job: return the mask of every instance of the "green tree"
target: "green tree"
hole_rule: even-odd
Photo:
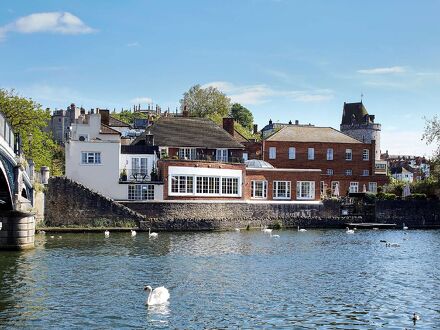
[[[422,139],[424,139],[425,140],[427,144],[434,144],[436,145],[435,156],[436,158],[440,158],[440,118],[436,115],[431,119],[429,119],[425,118],[425,128],[424,133]]]
[[[133,112],[130,110],[122,110],[122,111],[118,113],[114,112],[110,115],[113,117],[127,124],[132,125],[134,124],[134,120],[137,119],[147,119],[148,115],[145,113],[137,112]]]
[[[188,111],[194,116],[203,117],[208,117],[214,114],[218,114],[224,117],[228,115],[230,111],[231,107],[230,100],[227,96],[216,88],[212,87],[203,88],[199,85],[193,85],[188,91],[184,93],[183,98],[180,100],[182,111],[186,105]]]
[[[234,103],[231,108],[231,115],[234,119],[235,121],[239,123],[244,127],[250,130],[252,130],[253,122],[253,116],[252,112],[245,107],[238,103]]]
[[[58,145],[53,140],[50,133],[46,131],[50,117],[50,110],[45,110],[38,104],[31,99],[19,96],[14,90],[9,91],[4,89],[0,89],[0,111],[4,114],[11,125],[15,133],[19,133],[22,141],[23,152],[26,158],[34,161],[36,170],[38,170],[43,166],[51,166],[52,174],[57,175],[63,174],[64,160],[63,153]]]

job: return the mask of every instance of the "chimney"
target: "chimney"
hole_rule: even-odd
[[[254,135],[258,134],[258,126],[259,125],[255,124],[253,126],[253,133]]]
[[[109,122],[110,114],[108,109],[100,109],[99,112],[101,115],[101,123],[107,125],[109,125]]]
[[[184,109],[182,113],[183,117],[189,117],[189,111],[187,109],[186,105],[184,105]]]
[[[288,124],[291,125],[292,125],[292,121],[290,119]]]
[[[234,119],[229,117],[225,117],[224,119],[223,117],[223,129],[228,132],[231,136],[234,136]]]
[[[299,120],[295,120],[295,125],[299,125]]]
[[[153,133],[152,135],[149,129],[146,133],[145,138],[145,144],[148,146],[154,146],[154,138]]]

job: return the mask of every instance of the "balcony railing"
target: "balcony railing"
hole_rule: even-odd
[[[122,182],[144,182],[151,181],[151,177],[149,173],[148,174],[145,170],[135,169],[127,169],[125,170],[121,170],[120,174],[120,178],[119,181]]]
[[[227,163],[244,163],[244,159],[241,157],[229,157],[226,159],[217,159],[216,156],[200,154],[199,154],[190,158],[186,157],[181,157],[177,158],[180,160],[184,160],[203,161],[215,161]]]

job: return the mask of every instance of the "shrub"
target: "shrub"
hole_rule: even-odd
[[[396,200],[397,198],[396,194],[390,193],[378,193],[376,196],[377,199],[382,200]]]
[[[375,200],[377,199],[376,194],[372,193],[366,193],[364,197],[364,202],[369,203],[369,204],[374,203]]]
[[[427,195],[422,193],[414,193],[409,196],[405,198],[407,199],[410,200],[425,200],[427,199]]]

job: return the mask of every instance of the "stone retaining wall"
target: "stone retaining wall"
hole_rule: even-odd
[[[140,221],[144,221],[145,217],[130,209],[76,182],[64,177],[54,177],[49,180],[45,203],[45,216],[44,225],[56,227],[72,227],[76,226],[91,227],[138,227]]]

